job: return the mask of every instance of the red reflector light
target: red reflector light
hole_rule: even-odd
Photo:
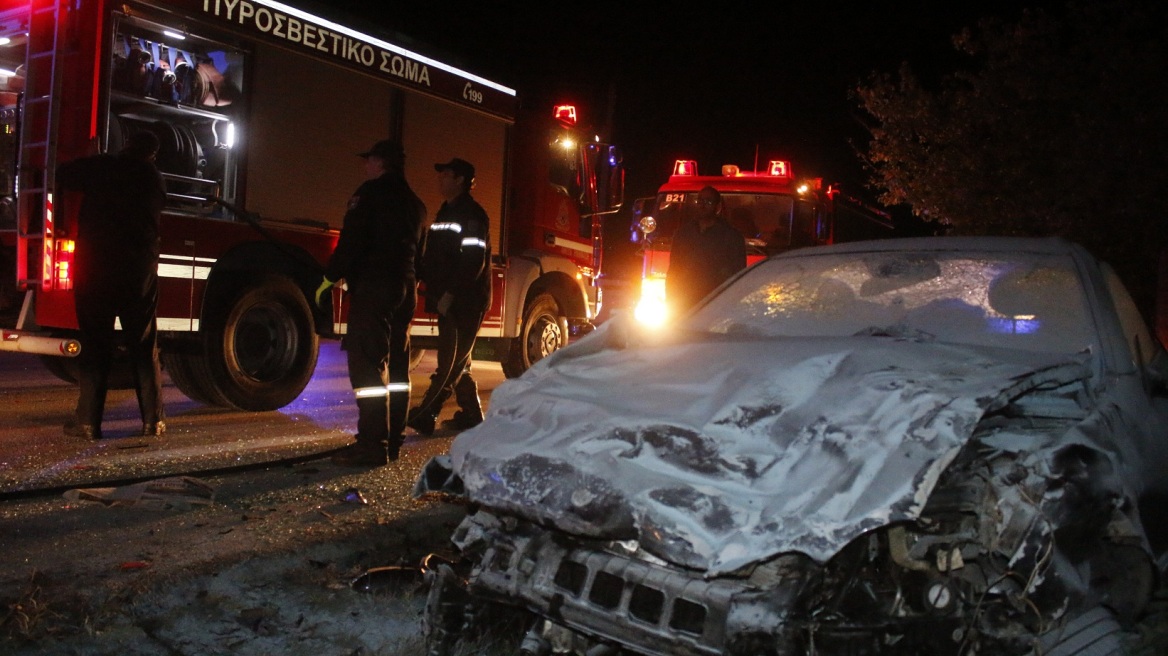
[[[791,171],[790,162],[781,160],[770,160],[768,167],[768,173],[770,176],[781,177],[791,177]]]
[[[558,105],[554,107],[553,115],[555,119],[564,123],[572,125],[576,125],[577,119],[576,109],[574,105]]]
[[[55,255],[53,265],[53,288],[59,290],[69,290],[73,288],[72,273],[72,266],[74,258],[75,242],[70,239],[58,239],[55,243]]]
[[[676,160],[673,171],[673,176],[694,176],[698,175],[697,163],[696,160]]]

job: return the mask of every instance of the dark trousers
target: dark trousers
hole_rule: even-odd
[[[100,280],[101,276],[79,274],[75,290],[75,303],[83,347],[78,356],[80,394],[76,410],[76,418],[79,423],[100,427],[103,417],[109,377],[117,344],[115,319],[120,319],[123,339],[132,368],[140,413],[144,424],[160,422],[164,417],[161,395],[161,379],[158,355],[156,317],[158,298],[158,283],[156,264],[152,264],[141,276],[135,276],[125,272],[134,268],[123,263],[120,268],[125,275],[116,278]]]
[[[409,327],[413,316],[416,300],[415,285],[412,280],[400,285],[400,289],[386,289],[380,285],[354,290],[350,298],[347,335],[344,340],[350,380],[356,396],[359,415],[356,439],[360,442],[400,442],[405,429],[410,400],[409,361]]]
[[[456,306],[451,308],[445,316],[439,315],[437,321],[438,330],[437,367],[431,378],[431,383],[422,401],[414,412],[421,416],[428,415],[436,416],[440,413],[443,403],[453,394],[460,379],[470,375],[468,370],[476,337],[485,313],[480,310],[461,310]],[[474,413],[479,412],[477,395],[474,395],[474,408],[461,408]],[[460,395],[458,399],[460,405],[471,402]]]

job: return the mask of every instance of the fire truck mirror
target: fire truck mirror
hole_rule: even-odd
[[[601,211],[612,212],[620,209],[624,202],[624,187],[623,156],[617,147],[609,146],[604,150],[598,169],[607,174],[597,175],[600,195],[599,200],[602,205]]]

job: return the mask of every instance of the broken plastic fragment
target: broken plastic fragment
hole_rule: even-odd
[[[368,502],[359,489],[355,488],[348,488],[345,492],[342,498],[343,502],[366,505]]]
[[[181,510],[188,510],[195,506],[206,506],[212,504],[214,497],[214,489],[211,485],[192,477],[181,476],[147,481],[117,488],[79,488],[66,491],[62,496],[67,500],[73,502],[92,502],[108,506],[120,506],[156,510],[176,509]]]

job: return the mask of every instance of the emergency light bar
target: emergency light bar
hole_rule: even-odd
[[[577,125],[577,117],[575,105],[555,105],[553,112],[553,116],[557,120],[570,125]]]
[[[764,175],[770,177],[793,178],[790,162],[785,160],[770,160],[765,174],[751,173],[743,173],[738,165],[726,164],[722,166],[720,174],[724,177],[751,176]],[[672,176],[699,176],[696,160],[675,160]]]

